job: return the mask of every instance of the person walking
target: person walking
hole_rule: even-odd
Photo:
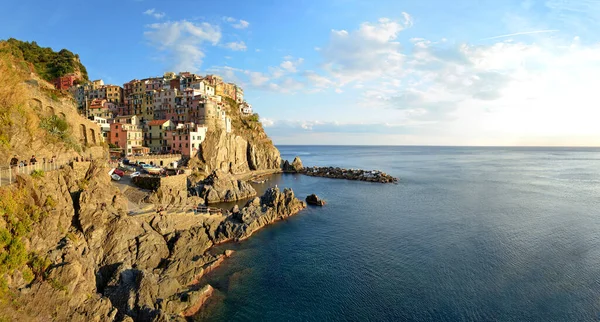
[[[19,162],[18,157],[17,159],[17,155],[14,155],[12,159],[10,161],[10,166],[13,167],[13,168],[18,166]]]
[[[37,162],[35,155],[32,155],[31,160],[30,158],[30,163],[31,165],[35,165]]]

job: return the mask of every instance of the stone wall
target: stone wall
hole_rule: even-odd
[[[137,186],[141,188],[155,191],[159,188],[177,189],[180,190],[187,191],[187,175],[176,175],[172,176],[165,177],[151,176],[139,176],[132,179],[132,182]]]
[[[171,163],[177,161],[178,163],[181,159],[181,155],[170,155],[166,156],[156,155],[149,155],[151,156],[131,157],[127,158],[129,159],[130,163],[134,163],[137,161],[143,162],[149,164],[150,164],[151,161],[153,165],[161,166],[165,167],[169,165]]]

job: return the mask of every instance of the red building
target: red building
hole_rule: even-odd
[[[53,85],[54,85],[56,89],[62,90],[64,89],[68,89],[74,85],[74,82],[79,78],[73,74],[69,74],[58,78],[54,80],[53,81]]]

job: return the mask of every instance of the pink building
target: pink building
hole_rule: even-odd
[[[187,123],[183,124],[179,124],[175,130],[167,131],[166,134],[167,143],[171,149],[171,153],[181,153],[182,155],[190,157],[196,155],[202,143],[206,137],[207,130],[207,126],[199,126],[194,123]]]

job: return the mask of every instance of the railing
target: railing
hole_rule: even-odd
[[[64,166],[73,162],[73,159],[55,160],[52,162],[37,162],[34,164],[11,166],[6,166],[0,167],[0,186],[4,186],[12,184],[16,182],[17,175],[25,175],[23,174],[31,175],[35,171],[42,171],[47,172],[54,171],[60,169]]]
[[[139,207],[137,211],[130,210],[128,215],[146,215],[162,213],[162,214],[167,215],[170,213],[184,213],[189,212],[195,215],[208,213],[211,214],[223,213],[223,209],[215,207],[211,207],[199,205],[200,206],[182,206],[170,207],[166,206],[161,208],[162,207],[156,207],[158,208],[153,210],[141,209]]]

